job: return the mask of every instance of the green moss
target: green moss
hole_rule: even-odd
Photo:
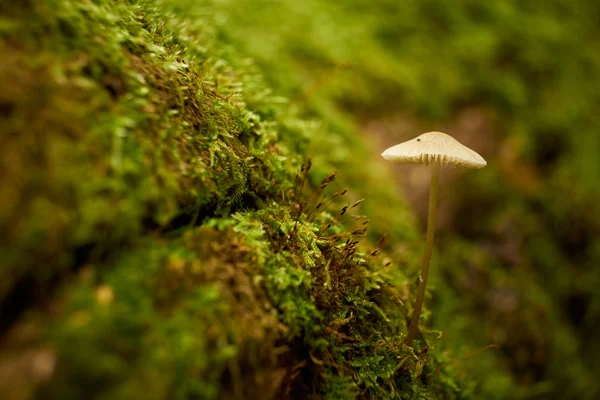
[[[2,297],[26,275],[43,281],[79,262],[64,252],[90,245],[99,250],[137,237],[147,225],[164,226],[180,215],[202,219],[209,215],[225,215],[236,209],[258,207],[273,197],[286,188],[285,179],[295,167],[297,155],[290,156],[284,144],[278,141],[274,121],[265,119],[245,108],[240,88],[218,89],[212,77],[233,74],[226,58],[198,59],[197,50],[185,48],[179,41],[179,37],[204,39],[207,33],[200,31],[170,30],[163,19],[156,19],[160,10],[151,8],[144,15],[137,15],[133,5],[119,4],[114,11],[102,2],[77,4],[67,1],[56,1],[50,13],[44,4],[13,6],[35,29],[19,25],[4,33],[4,51],[8,56],[1,79],[6,83],[3,102],[9,110],[4,126],[3,142],[7,151],[1,160],[4,172],[1,223],[7,228],[2,243]],[[47,265],[42,274],[30,269],[41,262]],[[47,31],[41,40],[38,31]]]
[[[21,396],[129,398],[143,394],[160,398],[283,398],[295,395],[317,398],[532,398],[548,396],[595,398],[597,361],[598,273],[598,147],[596,53],[589,50],[598,38],[595,4],[567,6],[558,0],[532,7],[517,1],[488,4],[467,0],[451,5],[438,1],[356,0],[341,4],[315,0],[299,2],[246,1],[46,0],[2,3],[0,11],[0,275],[1,328],[11,327],[0,364],[0,387],[16,378],[1,372],[17,368]],[[416,220],[390,184],[393,180],[356,128],[388,117],[431,127],[472,103],[487,111],[497,144],[488,168],[461,181],[461,191],[450,196],[458,206],[455,232],[444,232],[433,271],[432,310],[425,310],[422,326],[440,328],[444,334],[424,328],[415,350],[402,345],[420,250]],[[20,357],[34,353],[42,345],[57,361],[51,380],[37,379]],[[359,209],[369,220],[344,211],[364,197]],[[503,347],[462,358],[493,342]],[[20,328],[34,332],[16,340]],[[311,157],[310,173],[300,165]]]
[[[295,357],[304,357],[297,361],[301,366],[304,362],[308,368],[298,370],[297,375],[289,384],[295,394],[309,396],[312,392],[310,386],[320,388],[319,393],[324,396],[337,396],[342,393],[344,398],[366,397],[371,398],[413,398],[419,394],[434,398],[455,398],[462,390],[448,383],[452,378],[419,380],[428,358],[423,354],[419,355],[403,344],[406,313],[398,288],[407,285],[406,277],[386,270],[386,262],[371,253],[371,256],[360,251],[358,244],[365,231],[363,222],[344,228],[334,222],[330,229],[335,233],[330,237],[327,227],[333,219],[330,214],[312,211],[305,200],[299,205],[292,198],[289,210],[273,207],[246,214],[233,215],[234,231],[242,233],[249,248],[260,250],[255,259],[258,276],[279,313],[280,320],[285,323],[287,340],[294,344]],[[291,210],[304,209],[304,214],[298,215]],[[329,196],[315,201],[317,206]],[[351,204],[341,210],[356,208]],[[322,187],[331,179],[326,179]]]
[[[36,331],[23,347],[49,346],[56,363],[51,379],[43,383],[25,377],[22,386],[44,398],[87,397],[130,398],[142,393],[158,398],[278,398],[303,392],[306,396],[366,396],[404,398],[406,385],[425,394],[427,384],[415,381],[426,360],[401,344],[405,312],[395,285],[406,286],[406,278],[366,252],[359,243],[366,233],[362,216],[354,228],[342,219],[344,212],[359,205],[355,198],[342,208],[341,198],[359,194],[342,189],[353,181],[378,174],[376,167],[354,172],[336,181],[338,195],[325,195],[332,169],[351,159],[351,152],[340,152],[347,139],[344,125],[305,116],[303,110],[272,94],[255,67],[219,38],[212,18],[183,16],[180,4],[127,1],[78,2],[58,0],[11,5],[2,28],[2,53],[7,54],[0,76],[7,89],[1,96],[5,109],[2,142],[9,151],[2,153],[3,178],[0,221],[3,228],[0,300],[9,305],[22,288],[39,294],[15,306],[13,319],[26,309],[32,311],[19,323]],[[406,211],[392,217],[394,235],[413,238],[416,234]],[[315,167],[298,172],[301,161],[310,155],[309,140],[338,145],[315,155]],[[39,302],[50,304],[51,311],[39,306]],[[381,191],[391,198],[394,191]]]
[[[245,265],[249,254],[246,249],[235,245],[235,240],[229,233],[220,234],[210,229],[200,228],[188,232],[180,239],[163,243],[152,240],[106,265],[98,272],[94,269],[86,269],[59,296],[55,320],[48,333],[51,342],[60,356],[55,377],[47,386],[40,389],[40,397],[63,398],[67,397],[130,398],[145,393],[153,398],[217,398],[229,392],[239,398],[253,396],[262,390],[275,391],[265,379],[270,373],[275,374],[275,340],[279,329],[276,317],[265,306],[261,290],[253,285]]]

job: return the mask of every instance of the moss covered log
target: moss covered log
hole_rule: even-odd
[[[430,357],[402,344],[405,327],[407,278],[367,237],[367,217],[356,213],[361,207],[360,192],[380,193],[395,211],[390,217],[383,209],[372,213],[379,222],[370,237],[387,231],[401,244],[417,237],[413,219],[400,202],[394,200],[394,189],[376,184],[384,179],[359,141],[350,139],[348,127],[308,116],[305,109],[273,94],[255,66],[219,37],[212,17],[187,17],[174,5],[145,1],[80,1],[58,0],[2,5],[2,129],[1,280],[2,327],[5,338],[0,378],[3,392],[11,398],[292,398],[312,396],[326,398],[398,398],[459,396],[461,389],[447,376],[428,376],[435,364]],[[309,143],[329,144],[314,155],[309,150]],[[353,191],[352,180],[363,180],[366,184]],[[334,167],[344,167],[349,173],[334,174]]]
[[[598,398],[600,299],[597,292],[600,258],[599,123],[595,118],[600,90],[597,17],[600,10],[593,2],[572,4],[557,0],[540,3],[422,0],[285,1],[249,0],[27,0],[0,4],[0,398],[216,398],[563,399]],[[441,174],[441,196],[445,198],[427,305],[414,348],[402,345],[414,297],[422,244],[422,226],[393,183],[409,182],[407,194],[418,213],[418,171],[391,170],[377,159],[383,147],[432,129],[449,131],[486,156],[490,166],[474,175]]]

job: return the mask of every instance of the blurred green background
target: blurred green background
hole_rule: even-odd
[[[600,3],[594,1],[364,0],[237,0],[109,1],[30,0],[19,6],[2,5],[0,32],[5,62],[1,69],[0,115],[5,119],[1,179],[0,238],[5,239],[0,290],[6,330],[25,317],[61,320],[39,305],[56,295],[43,289],[65,279],[77,263],[102,264],[106,253],[119,255],[110,268],[116,272],[98,282],[119,282],[133,259],[147,260],[143,238],[159,241],[165,248],[156,252],[192,259],[162,240],[163,228],[195,208],[221,219],[260,203],[249,192],[275,202],[285,179],[310,155],[314,185],[334,170],[356,198],[367,198],[362,212],[371,219],[370,241],[387,232],[386,250],[397,268],[410,279],[416,275],[420,253],[401,250],[419,239],[426,221],[427,168],[386,164],[377,155],[387,147],[431,130],[445,131],[484,156],[489,166],[476,172],[444,167],[441,180],[438,229],[424,327],[441,332],[435,341],[436,357],[451,361],[491,344],[499,346],[452,363],[451,372],[461,388],[456,398],[497,399],[596,399],[600,397],[600,240]],[[190,69],[202,76],[206,99],[199,111],[202,132],[238,132],[248,151],[198,164],[185,151],[193,145],[177,136],[195,122],[191,116],[177,118],[175,108],[160,108],[195,85]],[[107,351],[90,330],[90,340],[80,337],[82,349],[96,342],[95,353],[105,364],[87,380],[101,386],[105,371],[124,371],[119,359],[102,358]],[[119,136],[145,128],[142,120],[163,136],[139,135],[140,153],[126,140],[120,153],[113,152]],[[55,130],[82,141],[92,151],[77,152],[69,139],[40,141],[37,133]],[[186,342],[191,338],[173,339],[169,330],[198,329],[174,318],[163,335],[199,351],[210,345]],[[239,160],[257,156],[274,175],[251,175]],[[10,297],[32,281],[39,300],[23,303]],[[162,80],[145,63],[160,62],[165,71],[183,71],[184,78]],[[67,349],[73,337],[59,329],[49,336]],[[211,175],[228,169],[236,159],[229,187]],[[146,81],[152,91],[170,94],[147,106]],[[35,198],[27,212],[20,212],[22,196]],[[50,256],[57,271],[35,268]],[[211,304],[211,291],[188,307]],[[66,295],[75,304],[91,301],[82,294]],[[56,118],[43,113],[46,102],[59,111]],[[110,173],[123,154],[122,176]],[[133,358],[135,352],[124,343],[117,351]],[[53,396],[84,393],[59,387]],[[198,398],[216,398],[220,394],[202,389]],[[142,171],[137,168],[152,157],[157,164]],[[92,245],[93,262],[71,250],[87,253]],[[214,154],[236,142],[227,138]],[[106,337],[111,337],[111,322],[105,322]],[[140,256],[129,247],[133,236]],[[149,366],[163,355],[149,355]],[[91,201],[98,200],[92,212],[86,212]],[[281,151],[266,145],[280,142]],[[178,154],[171,154],[174,137]],[[101,85],[97,95],[89,88]],[[74,172],[72,165],[86,166]]]

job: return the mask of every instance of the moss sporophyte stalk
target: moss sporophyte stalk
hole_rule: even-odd
[[[382,153],[382,157],[387,160],[404,163],[419,163],[431,166],[431,175],[426,242],[419,278],[419,282],[417,294],[407,336],[405,340],[406,344],[411,346],[418,328],[419,319],[424,300],[426,287],[434,241],[434,236],[438,191],[439,175],[442,164],[461,166],[467,168],[481,168],[487,165],[486,161],[476,152],[466,147],[447,134],[440,132],[429,132],[421,135],[416,138],[389,148]]]

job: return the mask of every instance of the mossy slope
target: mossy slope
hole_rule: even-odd
[[[344,120],[311,118],[302,106],[273,95],[253,65],[218,35],[213,16],[184,2],[44,0],[1,5],[0,12],[2,111],[0,202],[0,297],[4,337],[0,374],[2,393],[12,398],[298,398],[459,398],[467,395],[444,371],[436,373],[435,352],[419,354],[402,344],[410,285],[397,264],[412,260],[413,250],[403,250],[401,260],[378,256],[379,249],[366,241],[365,217],[347,217],[360,208],[359,195],[369,191],[395,207],[393,215],[366,200],[364,209],[375,221],[372,238],[386,230],[399,247],[418,238],[412,219],[391,188],[380,184],[382,175],[359,140],[353,139]],[[357,181],[365,182],[356,190],[344,188]],[[330,175],[334,167],[340,168],[337,179]],[[312,155],[312,170],[305,162]]]

